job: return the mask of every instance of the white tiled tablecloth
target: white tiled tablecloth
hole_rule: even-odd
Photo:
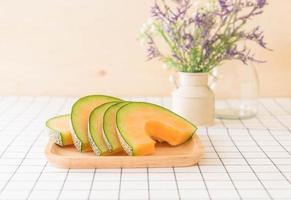
[[[202,126],[198,132],[205,146],[205,157],[198,165],[184,168],[152,168],[130,169],[96,169],[80,170],[55,168],[48,163],[44,155],[44,148],[48,140],[44,125],[45,120],[54,115],[65,113],[69,113],[72,104],[77,98],[57,97],[26,97],[2,96],[0,100],[0,199],[6,200],[11,199],[35,199],[39,200],[48,199],[104,199],[163,199],[167,200],[176,199],[291,199],[291,98],[271,98],[261,99],[260,111],[257,117],[249,120],[223,121],[217,120],[215,126],[207,128]],[[170,98],[128,98],[132,100],[147,101],[170,107]]]

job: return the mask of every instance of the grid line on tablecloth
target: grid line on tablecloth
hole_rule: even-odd
[[[241,151],[237,146],[232,136],[231,135],[228,127],[225,127],[226,129],[227,134],[231,141],[234,145],[235,147],[241,155],[245,161],[252,171],[252,172],[256,177],[256,178],[264,189],[268,195],[270,199],[273,199],[272,195],[270,193],[261,180],[252,166],[249,162],[245,157]],[[221,122],[224,126],[224,120],[221,120]],[[228,171],[227,173],[229,174]]]
[[[25,159],[29,159],[27,157],[33,147],[38,140],[41,136],[44,131],[45,130],[41,130],[34,139],[31,144],[22,158],[20,163],[19,163],[14,171],[5,184],[1,189],[0,194],[1,195],[7,186],[11,181],[12,179],[17,173]],[[24,132],[31,124],[34,120],[38,119],[37,118],[49,104],[52,98],[48,98],[46,103],[45,104],[41,106],[41,108],[25,126],[20,130],[20,133]],[[7,150],[16,140],[22,134],[17,134],[12,140],[3,151],[0,157],[0,158],[5,154]],[[28,109],[32,106],[35,101],[35,97],[33,97],[28,106],[26,106],[22,109],[20,113],[23,113],[24,111],[24,110]],[[33,185],[33,186],[29,193],[28,192],[28,198],[42,173],[47,163],[46,163],[44,167],[42,168],[41,172]],[[8,123],[12,123],[13,121],[13,119],[8,122]],[[7,127],[5,124],[5,128]],[[62,105],[65,105],[65,101],[64,104]]]
[[[88,198],[87,199],[89,200],[90,198],[93,186],[96,174],[96,169],[94,169],[93,176],[90,186],[90,189],[88,194]]]
[[[20,163],[16,169],[13,173],[12,175],[1,190],[0,193],[0,194],[4,191],[6,187],[9,183],[13,177],[14,177],[21,165],[24,161],[30,151],[30,150],[38,139],[39,138],[41,134],[44,130],[41,130],[38,135],[33,141],[28,150],[25,154]],[[2,157],[8,148],[16,139],[20,134],[18,135],[16,135],[13,139],[7,146],[0,156],[0,158]],[[43,111],[42,109],[35,115],[34,119],[37,118],[38,114],[39,116],[42,111]],[[29,125],[31,123],[28,123],[27,126],[26,125],[22,131],[21,129],[21,132],[25,130]],[[34,97],[33,99],[30,103],[28,107],[31,106],[34,100]],[[44,107],[48,105],[48,103],[44,105]],[[49,102],[51,99],[48,100],[48,101]],[[27,107],[24,108],[27,109]],[[34,120],[30,121],[31,122]]]
[[[29,192],[29,193],[27,198],[28,200],[31,195],[39,180],[44,171],[45,167],[46,169],[47,163],[48,162],[46,162],[42,169],[41,170],[41,171],[38,176],[31,189]]]
[[[59,191],[56,199],[59,200],[63,191],[65,185],[70,172],[70,169],[67,169],[67,170],[64,181],[62,183],[61,187]]]
[[[39,175],[36,180],[28,195],[27,199],[29,199],[32,193],[40,178],[44,171],[47,166],[48,162],[46,162],[44,166],[42,168],[40,173],[39,174]],[[61,105],[61,106],[56,114],[58,114],[63,108],[67,102],[67,99],[65,99],[63,105]]]
[[[38,139],[39,139],[41,135],[44,131],[45,130],[41,130],[37,136],[32,142],[32,143],[29,147],[29,148],[21,160],[20,164],[17,167],[4,186],[1,190],[0,193],[1,194],[5,189],[17,172],[21,165],[24,161],[29,153],[31,149],[35,144]],[[29,127],[30,124],[42,113],[44,109],[50,102],[52,98],[51,97],[47,100],[46,104],[42,105],[41,109],[37,112],[35,116],[30,120],[28,124],[26,124],[22,130],[19,132],[22,132]],[[13,138],[13,139],[7,146],[2,153],[0,157],[1,158],[5,153],[10,146],[16,139],[16,138],[20,136],[21,134],[17,135]],[[21,110],[22,112],[26,109],[30,108],[33,104],[34,100],[35,102],[35,97],[33,97],[33,98],[30,102],[28,106]],[[62,106],[66,105],[65,104],[65,101],[64,103]],[[13,122],[13,120],[12,120],[8,123]],[[7,127],[6,124],[5,127]],[[42,172],[44,169],[43,167],[43,169]],[[29,195],[31,192],[30,190],[30,192]]]
[[[211,199],[211,197],[208,186],[207,185],[204,177],[200,167],[199,163],[197,164],[200,175],[201,173],[202,180],[206,190],[208,198]]]
[[[58,113],[62,110],[67,113],[75,98],[52,97],[53,104],[47,108],[49,97],[34,98],[28,97],[0,97],[0,110],[5,112],[0,114],[0,120],[5,119],[0,124],[0,135],[9,138],[8,146],[0,146],[0,189],[0,199],[7,199],[18,193],[23,193],[23,199],[39,199],[44,196],[62,200],[67,198],[94,199],[98,197],[112,197],[112,199],[129,199],[134,195],[142,199],[194,199],[211,199],[231,197],[238,199],[277,199],[284,198],[288,199],[291,195],[291,170],[287,169],[291,166],[291,145],[287,142],[291,140],[290,127],[288,123],[291,119],[291,112],[286,108],[291,108],[291,99],[262,99],[261,104],[261,113],[252,120],[239,120],[235,121],[221,120],[216,120],[216,125],[208,128],[201,127],[199,132],[206,151],[205,157],[200,164],[192,167],[156,169],[148,168],[136,170],[102,170],[98,169],[90,170],[61,170],[53,167],[43,158],[39,158],[39,151],[45,144],[45,139],[40,131],[43,127],[45,121],[51,114]],[[170,108],[170,98],[153,98],[128,98],[129,100],[148,101]],[[11,177],[7,179],[5,171],[11,171]],[[31,142],[23,137],[28,135],[33,138]],[[17,127],[13,126],[14,121],[21,122]],[[13,110],[9,109],[13,104],[17,104]],[[31,148],[20,151],[26,145]],[[37,115],[37,109],[44,111]],[[19,139],[23,139],[24,144],[19,143]],[[31,106],[27,104],[33,98]],[[7,195],[1,197],[2,191]],[[28,176],[36,175],[34,179]],[[76,187],[76,181],[81,187]],[[16,184],[16,188],[11,187]],[[7,134],[11,131],[12,135]],[[272,176],[277,174],[281,176]]]
[[[178,196],[178,199],[181,200],[181,196],[178,184],[177,177],[176,173],[174,168],[172,168],[174,176],[175,183]]]
[[[290,127],[288,127],[279,119],[278,118],[278,117],[271,112],[267,106],[266,106],[262,103],[259,104],[262,105],[265,109],[273,118],[277,120],[277,122],[281,125],[287,130],[290,132],[291,132],[289,128]]]
[[[285,176],[279,168],[274,162],[268,155],[257,141],[250,132],[249,128],[246,127],[247,132],[248,134],[256,144],[261,150],[270,161],[276,168],[285,179],[285,180],[291,184],[290,180]],[[267,129],[269,133],[270,133],[269,130],[270,129]],[[241,120],[239,120],[243,123],[241,124],[244,124]],[[280,144],[279,142],[280,146],[283,146]]]
[[[4,151],[0,154],[0,158],[2,158],[2,157],[6,151],[10,146],[16,139],[20,134],[18,135],[16,135],[7,146]],[[19,113],[22,113],[31,106],[33,105],[34,99],[34,97],[30,102],[28,106],[23,108]],[[4,129],[2,126],[1,129],[2,131],[6,129],[7,127],[7,125],[11,124],[15,119],[15,118],[11,120],[6,124],[4,125]],[[27,126],[26,126],[19,132],[22,132],[28,127],[30,123],[28,123]],[[40,110],[39,114],[41,112]],[[36,115],[35,119],[37,117]],[[19,115],[18,116],[19,118]]]
[[[151,198],[150,192],[150,188],[149,175],[149,170],[147,167],[146,169],[147,173],[146,171],[147,175],[147,188],[148,196],[148,200],[152,199]]]
[[[23,107],[23,108],[16,117],[15,117],[7,122],[4,126],[3,128],[2,126],[2,130],[5,129],[12,123],[20,117],[21,117],[22,113],[26,110],[32,107],[36,97],[32,97],[31,99],[27,104],[27,106]],[[17,98],[16,103],[17,101],[17,100],[20,98]],[[13,106],[12,107],[13,109]],[[11,107],[10,108],[11,110]]]
[[[206,128],[206,134],[213,148],[219,159],[222,164],[223,167],[227,173],[227,175],[229,178],[234,188],[240,199],[242,199],[241,195],[238,190],[235,184],[234,183],[234,182],[227,169],[224,164],[224,163],[219,154],[216,150],[215,146],[213,144],[212,140],[209,136],[208,132],[208,128]]]
[[[0,110],[1,115],[2,115],[8,111],[9,111],[10,108],[11,110],[11,106],[14,105],[19,101],[20,97],[16,97],[14,101],[13,101],[5,107],[4,108],[3,110]],[[1,101],[2,103],[3,99],[3,97]]]
[[[123,169],[121,168],[120,172],[120,176],[118,190],[118,200],[120,200],[121,192],[122,183],[122,179]]]
[[[291,156],[291,155],[290,151],[287,150],[285,146],[281,144],[281,142],[277,139],[269,128],[266,128],[268,132],[277,143]],[[259,119],[261,118],[256,117],[261,124],[263,124],[261,120]]]
[[[281,105],[277,99],[272,98],[273,101],[283,110],[288,114],[291,115],[291,111],[287,109],[283,106]],[[289,100],[290,104],[291,104],[291,100]],[[291,105],[290,106],[291,109]]]

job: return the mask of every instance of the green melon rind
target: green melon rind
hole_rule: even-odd
[[[58,145],[63,147],[64,146],[63,142],[62,133],[49,128],[47,128],[49,135],[49,136],[53,141],[54,143]]]
[[[92,148],[94,152],[97,156],[100,156],[102,153],[101,149],[97,146],[93,138],[91,131],[90,125],[90,121],[91,115],[90,115],[88,123],[88,137],[90,145]],[[93,113],[95,109],[97,109],[102,106],[110,104],[115,105],[115,104],[121,102],[119,101],[111,101],[113,102],[109,102],[102,104],[94,109],[91,113]],[[111,153],[112,151],[112,147],[111,149],[106,145],[108,145],[104,139],[104,143],[105,141],[106,146]],[[103,128],[102,130],[102,135],[103,133]]]
[[[181,118],[190,124],[194,127],[194,130],[190,137],[183,143],[185,143],[191,139],[195,133],[198,128],[192,123],[188,120],[172,111],[164,107],[154,104],[146,102],[132,102],[130,103],[125,105],[121,107],[118,111],[116,115],[116,128],[118,135],[118,137],[124,150],[125,150],[128,155],[133,156],[135,155],[133,147],[127,142],[125,137],[124,136],[121,132],[120,130],[118,117],[120,111],[121,113],[122,109],[125,109],[125,107],[130,105],[131,104],[144,104],[153,106],[166,111],[175,115],[180,118]]]
[[[56,144],[63,147],[64,145],[63,141],[62,132],[59,131],[51,127],[49,124],[50,121],[58,118],[67,117],[71,115],[67,114],[65,115],[61,115],[48,119],[46,122],[47,131],[48,131],[50,138],[52,138],[55,144]]]
[[[82,143],[80,139],[78,137],[74,130],[72,122],[70,122],[70,126],[71,132],[72,137],[75,148],[80,152],[82,152]]]
[[[73,105],[71,110],[72,110],[71,114],[70,127],[72,137],[75,148],[80,152],[82,152],[83,146],[82,142],[78,135],[75,131],[75,129],[72,121],[73,111],[75,107],[79,101],[84,101],[88,99],[88,98],[99,97],[111,99],[113,101],[118,101],[122,99],[120,99],[115,97],[104,95],[90,95],[82,97],[76,101]],[[108,102],[110,102],[109,100]],[[89,138],[88,139],[89,141]],[[89,142],[90,144],[90,141]]]
[[[92,148],[94,153],[98,156],[102,155],[101,154],[101,151],[95,143],[92,137],[89,125],[89,122],[88,125],[88,137],[90,145]]]
[[[111,150],[111,152],[113,148],[111,144],[110,145],[110,141],[108,137],[107,133],[105,133],[104,128],[104,122],[103,120],[103,125],[102,130],[103,138],[107,146],[107,148]],[[119,109],[123,106],[128,104],[129,103],[131,102],[125,101],[124,102],[120,102],[116,104],[115,104],[110,107],[105,111],[104,115],[104,117],[106,113],[111,107],[116,106],[118,106],[118,104],[125,104],[123,105],[119,108]],[[122,138],[119,138],[119,135],[117,134],[118,137],[120,142],[122,141]],[[118,134],[118,130],[116,128],[116,130]],[[116,113],[117,115],[117,112]]]
[[[108,148],[111,153],[113,149],[113,148],[111,144],[110,144],[106,135],[104,132],[104,130],[102,127],[102,136],[107,148]]]

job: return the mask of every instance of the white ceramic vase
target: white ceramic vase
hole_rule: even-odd
[[[190,73],[178,72],[178,76],[175,82],[176,88],[172,94],[172,107],[173,111],[180,115],[184,117],[196,125],[201,126],[208,126],[214,124],[214,94],[208,86],[208,73]]]

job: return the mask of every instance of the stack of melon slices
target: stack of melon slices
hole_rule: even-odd
[[[127,102],[115,97],[100,95],[92,95],[83,97],[76,101],[72,107],[71,114],[59,116],[49,119],[46,123],[50,134],[56,144],[60,146],[65,146],[74,144],[78,151],[83,152],[94,151],[96,155],[100,156],[113,155],[116,153],[124,151],[129,155],[134,156],[155,154],[155,142],[165,142],[172,146],[176,146],[184,143],[191,139],[193,135],[197,130],[196,126],[180,116],[165,108],[154,104],[143,102]]]

